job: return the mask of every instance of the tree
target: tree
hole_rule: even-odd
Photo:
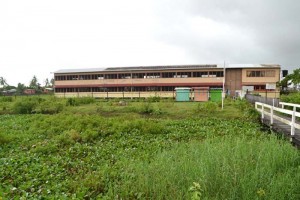
[[[293,71],[293,74],[291,74],[291,81],[294,85],[295,88],[297,88],[300,82],[300,68],[298,69],[297,69]]]
[[[5,88],[7,85],[8,87],[8,85],[5,78],[1,77],[0,78],[0,84],[1,88]]]
[[[51,85],[52,88],[54,85],[55,79],[53,77],[50,81]]]
[[[38,80],[36,76],[34,75],[31,81],[30,82],[29,86],[30,88],[35,89],[37,90],[39,86]]]
[[[49,82],[48,78],[46,78],[45,83],[45,87],[49,87],[50,86],[50,82]]]
[[[20,83],[19,82],[16,89],[18,94],[22,94],[23,92],[26,88],[26,86],[24,84]]]
[[[294,89],[298,88],[298,87],[300,83],[300,68],[296,69],[295,69],[292,74],[288,74],[281,82],[280,80],[279,86],[282,86],[280,87],[285,88],[292,84],[293,84],[294,88]]]

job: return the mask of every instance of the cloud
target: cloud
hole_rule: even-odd
[[[158,38],[173,45],[177,44],[188,51],[194,61],[227,59],[233,62],[268,62],[281,64],[286,68],[297,66],[298,62],[297,56],[300,52],[300,40],[297,38],[300,32],[298,12],[300,8],[300,2],[289,0],[285,1],[271,0],[260,1],[260,0],[247,1],[229,0],[193,0],[189,1],[163,1],[164,3],[157,12],[160,18],[161,27],[163,31],[158,34]]]
[[[184,1],[174,0],[112,0],[108,1],[90,0],[43,0],[2,0],[0,4],[0,65],[1,69],[0,76],[4,76],[8,82],[15,85],[19,82],[27,84],[35,74],[41,82],[46,78],[52,78],[50,72],[64,68],[83,68],[117,66],[183,64],[212,63],[223,63],[224,60],[231,63],[277,63],[282,65],[284,69],[298,67],[298,56],[300,52],[300,32],[298,12],[300,8],[300,2],[292,0],[254,0],[250,1],[230,0],[188,0]]]

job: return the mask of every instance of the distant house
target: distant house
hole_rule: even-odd
[[[36,90],[34,89],[26,89],[22,92],[25,94],[29,94],[27,95],[31,94],[35,94],[36,92]]]
[[[54,89],[52,88],[44,88],[43,93],[48,94],[52,92],[53,92]]]

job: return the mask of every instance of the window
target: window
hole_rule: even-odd
[[[203,72],[205,71],[201,72],[193,72],[193,77],[208,77],[208,72]]]
[[[55,80],[57,81],[66,80],[66,76],[55,76]]]
[[[249,77],[275,77],[275,70],[271,70],[255,71],[250,71],[250,70],[246,72],[246,76]]]
[[[79,75],[79,80],[90,80],[91,79],[91,75]]]
[[[143,78],[160,78],[160,73],[146,73],[146,76]]]
[[[91,92],[91,89],[89,88],[78,88],[78,92]]]
[[[212,71],[210,72],[209,73],[209,77],[223,77],[223,71]]]
[[[108,87],[107,90],[107,92],[117,92],[118,90],[118,88],[116,87]]]
[[[175,77],[180,78],[186,78],[191,77],[191,72],[177,72],[177,76]]]
[[[266,86],[264,85],[255,85],[254,88],[254,90],[265,90],[266,88]]]
[[[160,87],[152,86],[151,87],[147,87],[147,91],[160,91]]]
[[[118,78],[121,79],[130,79],[131,78],[131,74],[127,73],[125,74],[118,74]]]
[[[146,73],[133,73],[132,76],[132,78],[136,79],[137,78],[144,78],[145,74]]]
[[[275,77],[275,70],[266,70],[266,77]]]
[[[162,91],[174,91],[175,87],[173,86],[162,86]]]
[[[69,80],[78,80],[78,75],[70,75],[66,76],[66,79]]]
[[[162,78],[174,78],[176,74],[176,72],[163,72],[162,74]]]
[[[105,74],[104,77],[106,79],[117,79],[117,74]]]

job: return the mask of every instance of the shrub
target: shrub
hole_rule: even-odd
[[[13,104],[13,109],[14,113],[19,114],[31,114],[35,108],[38,104],[38,100],[37,102],[36,99],[33,99],[29,98],[30,99],[25,99],[16,101],[14,105]]]
[[[76,130],[72,129],[71,130],[65,131],[61,134],[62,135],[57,136],[57,140],[60,145],[62,146],[66,146],[72,144],[76,142],[80,142],[82,141],[82,137]]]
[[[45,101],[43,102],[38,105],[37,106],[35,110],[33,110],[37,113],[46,114],[56,114],[62,111],[64,106],[63,105],[63,104],[59,102]]]
[[[150,114],[154,112],[154,110],[153,105],[149,102],[145,103],[142,105],[141,113],[146,114]]]
[[[0,102],[12,102],[13,100],[14,99],[10,96],[4,96],[0,98]]]
[[[148,98],[147,99],[148,102],[160,102],[161,98],[159,96],[155,95],[156,96],[151,96]]]
[[[197,112],[214,112],[218,110],[218,104],[215,102],[209,102],[211,101],[207,102],[199,103],[197,107]]]
[[[10,142],[11,138],[9,136],[5,135],[4,134],[0,132],[0,145],[6,144],[6,143]]]
[[[75,99],[73,98],[68,98],[66,102],[66,105],[69,106],[77,106],[76,103]]]
[[[86,104],[90,104],[95,102],[95,98],[91,97],[83,97],[79,98],[68,98],[66,104],[68,106],[76,106]]]
[[[280,100],[283,102],[298,104],[300,104],[300,93],[298,92],[296,93],[291,93],[287,95],[281,95]]]

